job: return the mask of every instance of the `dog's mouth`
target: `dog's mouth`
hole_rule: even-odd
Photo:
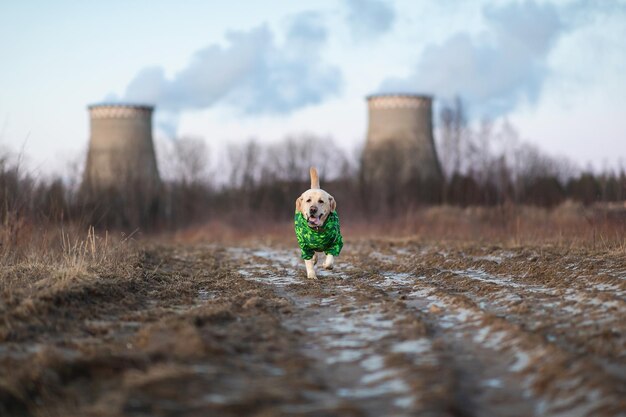
[[[323,215],[323,213],[318,214],[320,215],[309,214],[307,218],[308,225],[313,228],[316,228],[321,226],[322,225],[322,221],[321,219]]]

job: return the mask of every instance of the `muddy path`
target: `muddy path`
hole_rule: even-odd
[[[446,247],[408,242],[363,242],[347,246],[334,271],[318,272],[319,280],[307,280],[296,249],[276,246],[222,247],[216,245],[149,248],[140,258],[131,277],[123,280],[95,279],[43,293],[27,300],[12,299],[1,303],[3,320],[0,350],[0,415],[33,416],[174,416],[235,415],[366,416],[625,416],[626,402],[626,259],[621,255],[542,248],[507,249],[491,246]]]
[[[581,264],[575,276],[548,279],[551,274],[568,272],[544,265],[543,278],[534,264],[540,256],[526,253],[514,256],[508,252],[472,255],[463,253],[442,256],[436,248],[380,248],[361,248],[344,257],[343,272],[323,273],[319,282],[310,283],[288,279],[298,275],[299,263],[288,251],[256,251],[243,275],[271,285],[301,308],[287,323],[291,328],[302,329],[309,340],[309,356],[317,358],[317,364],[334,383],[336,394],[362,405],[365,415],[410,415],[414,413],[440,415],[617,415],[625,409],[626,378],[623,321],[626,303],[623,271],[593,275]],[[517,278],[497,273],[514,271],[519,257],[535,259],[522,267],[537,270]],[[555,263],[553,257],[544,253],[540,263]],[[510,261],[507,268],[489,268],[505,260]]]

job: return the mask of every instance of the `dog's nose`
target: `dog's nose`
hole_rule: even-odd
[[[310,213],[315,214],[317,212],[317,208],[313,206],[313,207],[310,208]]]

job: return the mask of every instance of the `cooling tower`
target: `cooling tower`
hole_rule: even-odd
[[[432,126],[432,97],[423,95],[407,94],[380,94],[367,97],[369,116],[369,121],[366,145],[364,152],[364,168],[370,171],[366,174],[371,178],[375,178],[385,174],[380,170],[393,169],[400,180],[416,179],[433,181],[439,181],[443,178],[433,139]]]
[[[160,183],[152,137],[152,119],[153,107],[145,105],[121,104],[100,104],[89,106],[90,122],[90,140],[84,179],[84,185],[91,190],[132,188],[141,187],[142,191],[150,193],[157,189]]]

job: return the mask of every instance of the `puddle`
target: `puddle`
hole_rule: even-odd
[[[483,381],[483,385],[490,388],[499,388],[503,387],[503,383],[501,379],[493,378],[491,379],[490,379]]]
[[[73,349],[65,347],[53,346],[52,348],[50,344],[30,343],[4,343],[0,345],[0,359],[6,358],[7,359],[16,360],[25,359],[34,355],[38,355],[47,351],[51,354],[60,356],[65,359],[73,359],[79,357],[80,353]]]
[[[411,340],[398,343],[393,346],[392,352],[397,353],[406,353],[421,354],[430,351],[432,348],[432,344],[430,340],[426,339],[419,339],[417,340]]]
[[[271,285],[279,287],[284,287],[290,285],[304,285],[305,283],[304,281],[295,278],[291,276],[275,276],[269,275],[271,276],[260,276],[262,277],[254,276],[248,276],[247,279],[257,282]]]
[[[530,363],[530,358],[528,354],[522,351],[516,351],[515,354],[516,360],[514,364],[509,367],[510,371],[515,372],[520,372],[526,368]]]
[[[397,379],[383,382],[379,384],[369,387],[347,388],[338,389],[338,396],[345,397],[360,399],[381,396],[388,396],[392,394],[406,394],[409,390],[409,388],[404,381]]]
[[[398,285],[402,286],[406,286],[410,285],[414,283],[416,279],[412,274],[404,273],[383,273],[384,281],[381,283],[377,284],[377,286],[385,288],[386,287],[398,286]]]
[[[197,297],[197,298],[200,302],[204,302],[217,298],[217,294],[213,292],[202,289],[198,290]]]

